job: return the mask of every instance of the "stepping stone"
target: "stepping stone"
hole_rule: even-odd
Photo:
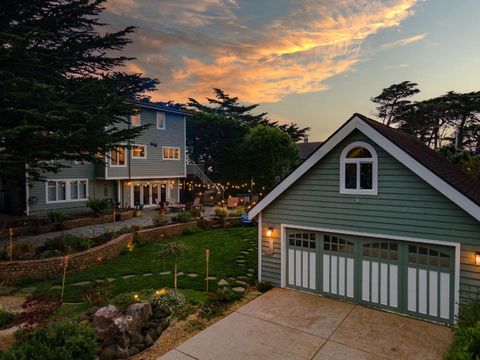
[[[248,280],[250,278],[247,276],[239,276],[236,278],[244,280]]]
[[[242,254],[249,254],[249,252],[247,251],[241,251]]]
[[[238,255],[236,259],[242,259],[246,258],[242,255],[239,255],[239,257]]]
[[[19,290],[16,294],[16,295],[23,296],[27,296],[32,294],[38,289],[35,287],[26,287],[28,288],[23,288]]]
[[[229,277],[228,280],[233,281],[237,280],[233,277]]]
[[[106,278],[106,281],[111,282],[115,281],[117,279],[113,278]]]
[[[183,272],[179,272],[178,271],[177,276],[182,276],[185,274]]]
[[[226,280],[222,279],[217,283],[218,286],[222,286],[229,285],[229,284]]]
[[[242,263],[240,263],[236,265],[240,266],[245,267],[248,265]]]
[[[158,274],[162,275],[162,276],[171,274],[171,271],[163,271],[165,272],[161,272]]]
[[[237,280],[236,283],[240,285],[247,285],[247,283],[243,281]]]
[[[198,274],[194,273],[187,274],[188,277],[194,278],[198,277]]]
[[[153,276],[153,273],[144,273],[143,276],[146,277]]]
[[[50,290],[61,290],[61,286],[59,285],[55,285],[51,287],[50,286]]]
[[[234,260],[238,263],[243,263],[247,261],[243,259],[236,259],[238,260]]]
[[[93,282],[97,283],[102,283],[105,281],[102,279],[98,279]]]
[[[252,268],[248,268],[248,272],[254,272],[254,269]]]
[[[90,281],[82,281],[84,282],[79,282],[71,284],[74,286],[83,286],[87,285],[91,283]]]
[[[249,249],[246,250],[250,252],[254,250],[253,248],[249,248]]]
[[[213,276],[210,276],[205,279],[207,280],[216,280],[217,278]]]
[[[236,287],[232,288],[232,291],[239,293],[243,293],[245,292],[245,288],[241,287]]]
[[[128,274],[130,275],[125,275],[121,277],[124,279],[128,279],[136,276],[132,274]]]

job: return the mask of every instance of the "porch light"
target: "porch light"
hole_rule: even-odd
[[[129,180],[126,184],[128,186],[130,186],[132,184]]]
[[[273,228],[271,227],[270,226],[267,230],[266,235],[267,237],[271,237],[273,233]]]
[[[475,255],[475,265],[478,265],[476,266],[480,265],[480,252],[476,252]]]

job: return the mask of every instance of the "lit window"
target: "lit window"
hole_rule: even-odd
[[[157,129],[165,130],[166,126],[166,120],[165,113],[163,112],[157,112],[156,115]]]
[[[180,158],[180,148],[178,147],[163,147],[163,159],[166,160],[179,160]]]
[[[110,153],[110,165],[113,166],[124,166],[126,165],[125,158],[125,148],[123,147],[114,147]]]
[[[47,203],[64,202],[68,202],[86,200],[88,196],[88,182],[85,178],[81,180],[48,180],[47,182],[46,195]]]
[[[341,155],[340,168],[340,193],[347,194],[354,194],[377,195],[377,172],[378,166],[376,153],[372,146],[366,143],[360,142],[356,142],[347,146],[343,151]]]
[[[131,122],[132,126],[139,126],[140,124],[140,114],[138,113],[131,116]]]
[[[132,146],[132,158],[137,159],[146,159],[147,157],[146,146],[144,145],[136,145]]]

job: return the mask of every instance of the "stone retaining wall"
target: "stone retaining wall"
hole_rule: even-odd
[[[34,260],[0,261],[0,282],[5,281],[11,284],[23,279],[45,279],[59,276],[63,273],[64,263],[64,257],[53,257],[53,258]],[[122,252],[128,249],[128,244],[132,242],[134,237],[133,233],[126,233],[108,242],[81,252],[69,255],[67,271],[69,274],[81,272],[87,269],[119,256]],[[183,230],[196,226],[195,222],[183,224],[174,224],[156,228],[139,231],[137,234],[139,240],[150,243],[162,240],[167,237],[181,235]]]

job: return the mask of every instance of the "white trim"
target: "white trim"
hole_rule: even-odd
[[[368,143],[360,141],[356,141],[351,143],[344,148],[340,156],[340,177],[339,182],[340,194],[370,195],[377,195],[378,191],[378,157],[374,148]],[[361,189],[360,186],[361,180],[359,163],[372,163],[372,189]],[[350,163],[356,164],[357,171],[356,176],[356,189],[347,189],[345,186],[345,164]],[[346,157],[349,151],[356,147],[361,147],[366,149],[372,154],[372,158],[363,159],[359,158],[351,159],[347,159]]]
[[[263,242],[262,213],[259,213],[258,216],[258,266],[257,273],[258,281],[261,281],[262,275],[262,254]]]
[[[181,160],[181,156],[180,152],[181,148],[177,146],[162,146],[162,159],[168,161],[177,161]],[[175,150],[178,150],[178,158],[166,158],[164,152],[165,149],[173,149],[173,154],[175,154]]]
[[[132,176],[130,177],[126,176],[108,177],[104,178],[98,177],[95,178],[98,180],[125,180],[146,179],[150,179],[154,180],[159,179],[182,178],[186,177],[182,174],[178,174],[180,175],[160,175],[140,176],[136,177]]]
[[[135,125],[133,122],[134,115],[131,115],[130,116],[130,122],[131,126],[136,127],[140,126],[141,124],[141,117],[140,112],[138,114],[134,114],[139,116],[138,117],[138,125]]]
[[[378,132],[356,115],[348,122],[336,133],[295,170],[287,177],[252,209],[248,214],[250,219],[254,218],[284,191],[319,161],[341,141],[355,129],[360,131],[413,172],[480,222],[480,207],[467,197],[439,177]]]
[[[295,229],[316,231],[330,233],[368,237],[387,239],[409,242],[422,243],[454,247],[455,251],[455,267],[454,274],[455,280],[454,289],[455,293],[454,300],[454,317],[455,321],[459,311],[460,295],[460,256],[461,244],[453,242],[410,237],[392,235],[352,231],[327,228],[296,225],[282,223],[280,226],[281,228],[281,287],[286,287],[286,281],[285,277],[286,271],[286,230],[289,228]]]
[[[120,145],[118,146],[114,146],[117,148],[123,148],[124,150],[124,164],[122,165],[112,165],[112,161],[111,152],[113,151],[109,151],[108,155],[109,163],[109,167],[116,167],[114,168],[121,167],[126,167],[127,165],[127,160],[128,158],[127,153],[127,149],[124,145]]]
[[[173,110],[167,109],[160,109],[154,106],[150,106],[146,104],[141,104],[134,102],[127,102],[138,107],[146,108],[151,109],[158,111],[162,111],[164,112],[177,114],[181,115],[185,115],[185,112]]]
[[[142,160],[147,159],[148,155],[148,147],[147,145],[139,144],[132,144],[131,147],[130,152],[132,160],[133,159],[138,159]],[[143,157],[134,156],[133,148],[135,147],[144,147],[144,150],[145,156]]]
[[[75,178],[69,178],[65,179],[45,179],[45,204],[56,204],[67,203],[87,201],[89,197],[89,179],[83,178],[79,179]],[[48,182],[65,182],[65,200],[56,200],[52,201],[48,199]],[[77,199],[71,199],[71,182],[80,182],[82,181],[86,182],[85,198]],[[58,197],[58,192],[55,196]],[[56,192],[58,189],[56,186]]]
[[[162,111],[157,111],[156,114],[156,128],[159,130],[166,130],[166,122],[167,116],[166,118],[166,113]],[[159,115],[162,114],[163,114],[163,127],[159,127]]]

